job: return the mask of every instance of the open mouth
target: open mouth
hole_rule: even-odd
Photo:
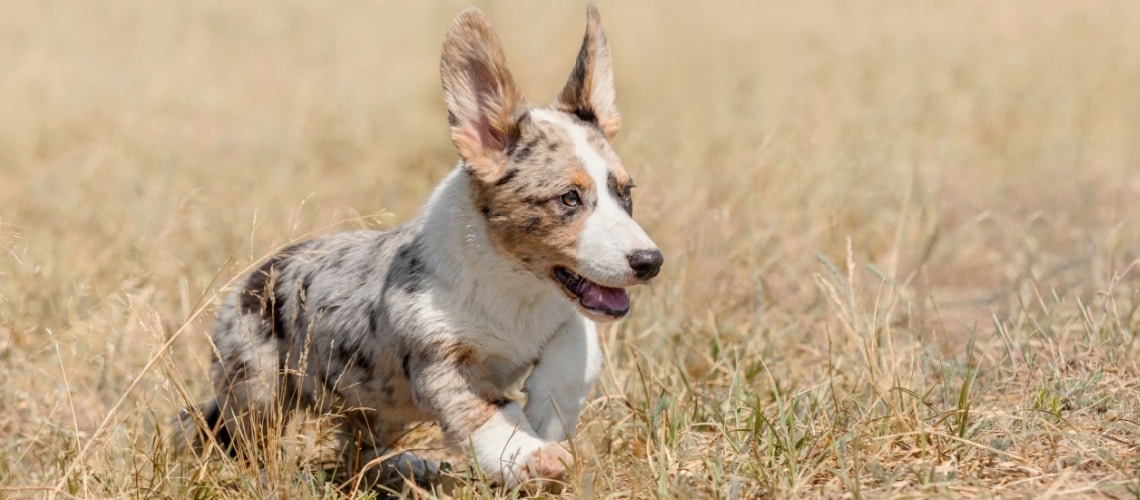
[[[617,318],[623,316],[628,313],[630,305],[629,297],[625,289],[606,287],[588,280],[564,267],[555,267],[553,272],[555,277],[571,295],[577,298],[579,305],[588,310]]]

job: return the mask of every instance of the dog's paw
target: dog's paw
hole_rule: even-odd
[[[568,467],[572,465],[574,460],[568,449],[568,444],[564,442],[545,442],[524,458],[520,457],[520,462],[502,473],[497,479],[496,483],[509,488],[521,485],[546,489],[565,476]]]
[[[555,442],[548,442],[530,454],[524,465],[531,479],[561,479],[565,474],[567,469],[573,462],[573,457],[567,449],[566,444]]]

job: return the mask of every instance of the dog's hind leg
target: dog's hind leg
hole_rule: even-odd
[[[265,330],[270,327],[260,316],[252,314],[238,314],[227,318],[224,313],[234,311],[223,306],[223,313],[219,318],[214,337],[217,350],[213,368],[214,387],[220,421],[214,434],[222,445],[222,437],[228,438],[231,454],[263,460],[262,452],[272,444],[295,407],[289,404],[280,359],[280,348],[277,340]]]
[[[171,442],[177,452],[181,454],[190,451],[200,455],[210,440],[212,434],[215,441],[223,450],[231,449],[231,438],[222,421],[220,408],[216,400],[211,400],[181,411],[172,424]]]
[[[224,451],[236,457],[242,449],[250,450],[249,444],[262,444],[266,430],[271,429],[267,417],[275,413],[281,377],[276,339],[265,330],[273,327],[258,315],[239,312],[235,298],[231,297],[221,305],[213,333],[214,349],[212,376],[215,398],[181,412],[175,424],[173,445],[180,451],[188,448],[199,454],[210,443],[209,435],[213,434],[213,441]]]

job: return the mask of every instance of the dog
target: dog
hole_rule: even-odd
[[[493,482],[506,487],[561,478],[574,460],[567,448],[602,361],[596,324],[626,316],[631,305],[626,288],[651,281],[663,266],[663,253],[632,217],[631,179],[611,145],[622,121],[616,108],[611,55],[596,7],[589,5],[584,39],[570,77],[552,105],[531,107],[517,88],[490,20],[476,8],[466,9],[452,22],[442,46],[441,72],[450,136],[460,158],[415,219],[392,230],[346,232],[305,241],[276,253],[241,280],[221,305],[211,334],[215,349],[211,372],[215,398],[182,415],[183,435],[200,450],[211,439],[232,453],[264,442],[266,432],[299,407],[338,416],[357,464],[378,459],[384,482],[396,476],[432,477],[440,471],[438,463],[390,450],[391,440],[413,422],[436,421],[449,441],[469,447],[477,465]],[[510,399],[507,389],[522,381],[525,403]]]

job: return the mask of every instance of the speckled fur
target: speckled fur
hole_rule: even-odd
[[[551,274],[553,267],[590,268],[599,258],[620,263],[634,247],[615,246],[597,254],[581,240],[589,227],[611,228],[614,240],[656,249],[631,218],[630,179],[609,143],[621,121],[612,103],[612,75],[595,75],[599,68],[610,72],[609,54],[596,9],[590,6],[583,48],[562,99],[547,109],[530,108],[515,87],[495,34],[483,14],[471,8],[458,17],[445,38],[441,69],[453,140],[463,159],[436,189],[417,219],[392,230],[340,233],[297,244],[265,260],[221,305],[214,328],[214,399],[200,406],[202,416],[219,443],[235,451],[261,441],[275,419],[301,407],[341,415],[346,436],[364,436],[370,457],[384,453],[396,431],[415,421],[437,421],[452,442],[470,446],[482,470],[504,484],[561,477],[571,459],[562,442],[574,436],[578,416],[601,364],[595,319],[582,309]],[[525,406],[508,398],[506,390],[528,373]],[[597,278],[622,287],[645,282],[624,271]],[[582,206],[572,210],[557,201],[569,188],[580,191]],[[183,419],[184,439],[204,443],[188,412]],[[397,473],[434,474],[434,464],[422,461]]]

